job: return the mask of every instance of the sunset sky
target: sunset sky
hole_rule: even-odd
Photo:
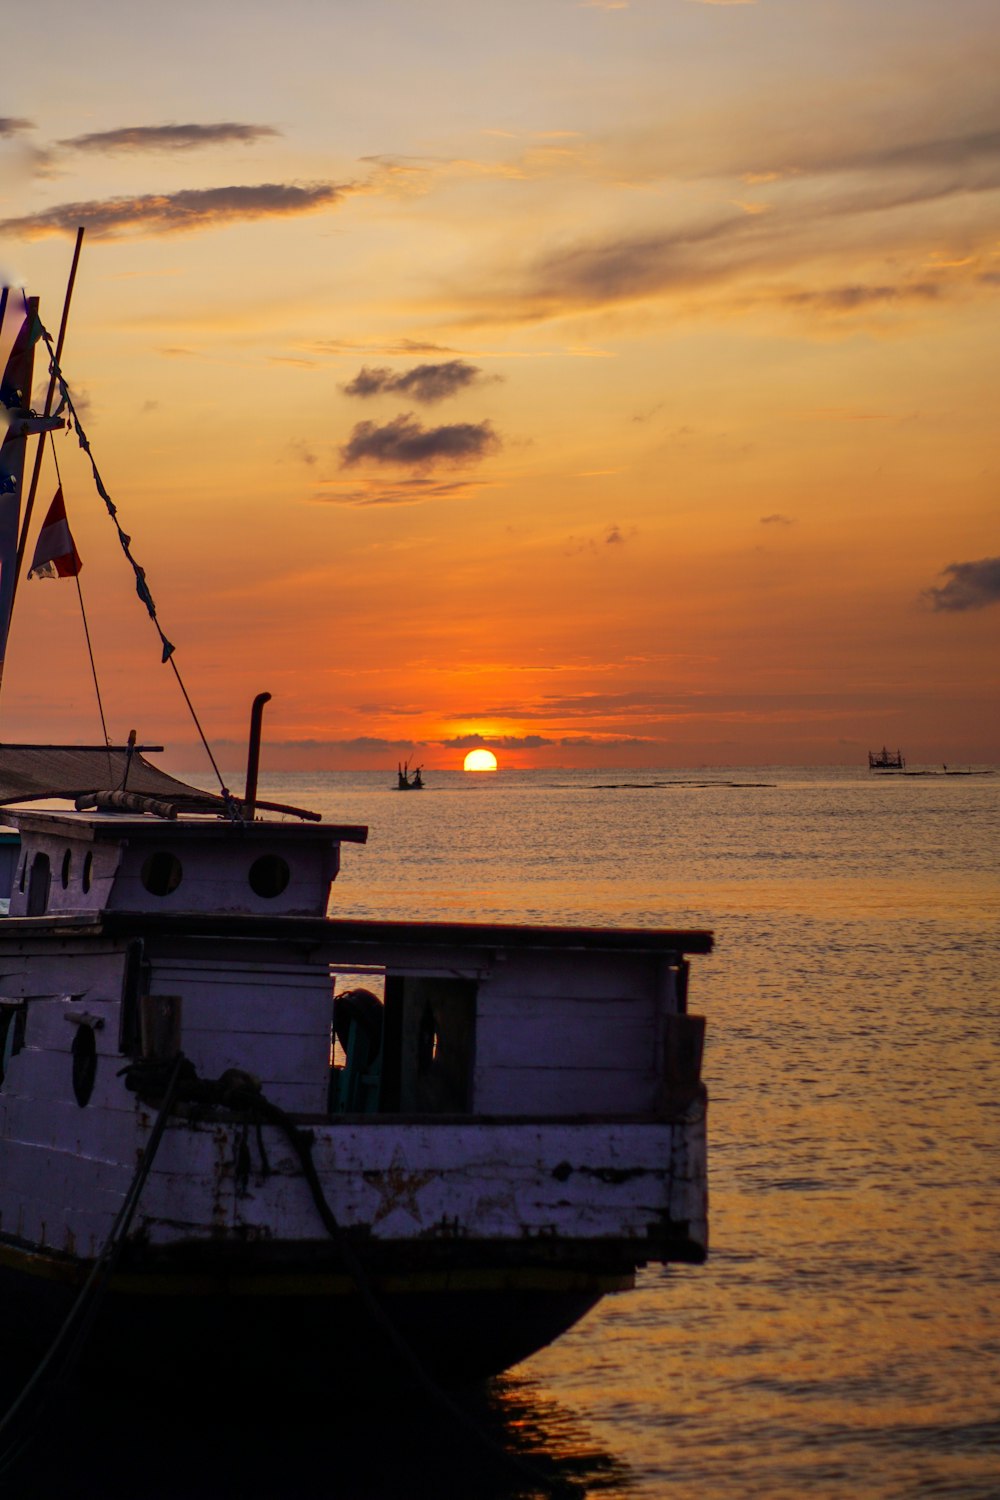
[[[87,228],[63,364],[102,475],[147,578],[188,689],[223,762],[239,764],[253,694],[268,689],[266,768],[394,767],[400,757],[457,769],[470,745],[487,744],[504,766],[864,763],[868,748],[900,746],[912,762],[1000,761],[1000,418],[1000,12],[994,0],[304,0],[72,6],[36,0],[8,49],[0,118],[0,273],[14,289],[2,340],[5,359],[21,287],[40,296],[43,321],[56,334],[77,225]],[[169,745],[175,767],[196,765],[190,722],[73,433],[55,439],[111,732]],[[0,705],[2,740],[101,739],[73,582],[21,581]],[[48,455],[35,515],[40,521],[56,485]]]

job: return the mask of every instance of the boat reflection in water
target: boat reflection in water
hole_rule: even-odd
[[[210,1406],[179,1400],[168,1414],[143,1391],[110,1393],[98,1385],[69,1389],[49,1409],[18,1470],[18,1500],[49,1500],[72,1483],[74,1495],[117,1500],[227,1500],[236,1494],[249,1500],[314,1500],[317,1495],[337,1495],[349,1500],[383,1500],[401,1495],[413,1500],[512,1500],[529,1495],[581,1495],[606,1490],[625,1496],[632,1488],[628,1464],[599,1447],[577,1415],[546,1395],[536,1381],[507,1376],[461,1398],[468,1425],[455,1422],[435,1403],[387,1392],[381,1401],[292,1397],[263,1370],[257,1399],[228,1400],[224,1387]],[[111,1394],[116,1417],[114,1442],[106,1441]]]

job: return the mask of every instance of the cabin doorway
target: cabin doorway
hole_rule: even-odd
[[[30,872],[26,915],[31,917],[44,915],[47,910],[51,883],[51,868],[48,854],[38,852],[33,859]]]

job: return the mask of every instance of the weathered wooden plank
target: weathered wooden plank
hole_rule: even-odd
[[[0,976],[0,993],[18,998],[76,994],[87,997],[103,995],[106,999],[120,996],[124,965],[124,954],[111,952],[81,955],[48,952],[24,961],[24,966],[12,964]]]
[[[555,1059],[548,1068],[493,1068],[475,1072],[473,1106],[477,1112],[496,1115],[513,1114],[563,1115],[578,1113],[646,1113],[654,1108],[656,1079],[652,1067],[645,1079],[632,1071],[616,1072],[602,1067],[566,1072]]]
[[[576,952],[530,952],[513,951],[493,967],[480,988],[481,1005],[493,1007],[506,998],[517,1003],[522,996],[591,999],[613,1004],[619,1000],[651,997],[656,994],[662,958],[658,955],[643,955]]]
[[[663,1123],[639,1127],[613,1123],[587,1126],[458,1126],[435,1132],[417,1124],[373,1129],[349,1125],[319,1132],[313,1154],[331,1206],[342,1225],[367,1224],[377,1238],[415,1238],[433,1231],[435,1225],[473,1235],[515,1239],[527,1233],[553,1232],[583,1238],[596,1235],[645,1237],[650,1222],[666,1214],[691,1220],[704,1215],[704,1175],[678,1183],[678,1137],[700,1129]],[[195,1223],[210,1200],[217,1216],[261,1231],[279,1218],[290,1237],[322,1238],[315,1209],[295,1160],[278,1134],[269,1126],[263,1134],[272,1172],[264,1177],[254,1139],[249,1140],[251,1171],[245,1194],[236,1196],[232,1166],[235,1148],[223,1149],[218,1134],[184,1142],[179,1132],[168,1132],[143,1205],[155,1241],[170,1240],[168,1220]]]
[[[635,1006],[609,1017],[605,1011],[571,1018],[562,1006],[553,1017],[545,1013],[544,1008],[514,1019],[479,1014],[476,1035],[477,1070],[483,1075],[495,1068],[549,1068],[556,1064],[566,1069],[595,1068],[646,1073],[652,1065],[655,1032],[651,1015]]]

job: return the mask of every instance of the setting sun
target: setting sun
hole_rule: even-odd
[[[496,771],[498,767],[496,756],[490,751],[483,749],[474,749],[467,754],[464,761],[464,770],[476,772]]]

